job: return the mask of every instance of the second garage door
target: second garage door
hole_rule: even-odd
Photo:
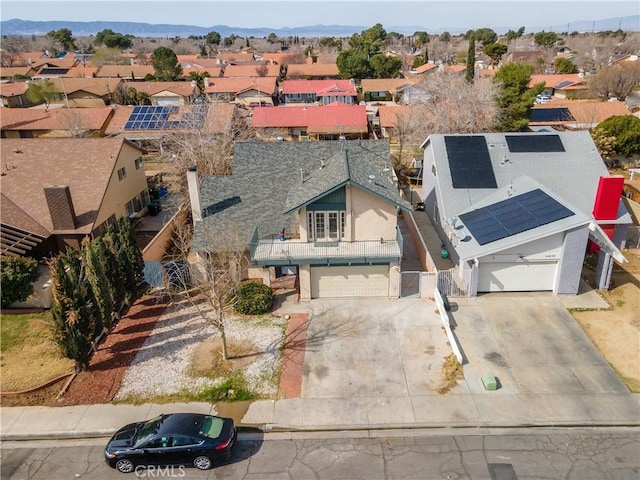
[[[478,292],[515,291],[542,291],[553,290],[555,281],[558,262],[529,262],[527,263],[481,263],[480,268],[478,282]]]
[[[389,265],[378,265],[376,266],[345,266],[323,267],[311,267],[311,298],[350,297],[387,297],[389,289]]]

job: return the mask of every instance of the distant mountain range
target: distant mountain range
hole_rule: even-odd
[[[317,25],[275,29],[266,27],[254,28],[231,27],[224,25],[216,25],[209,27],[202,27],[186,25],[156,24],[129,22],[101,21],[87,22],[49,21],[33,21],[17,19],[0,21],[0,32],[4,35],[17,35],[21,36],[44,35],[50,31],[65,28],[71,29],[74,37],[91,36],[107,28],[122,34],[129,34],[139,37],[175,37],[204,36],[211,31],[215,31],[225,38],[232,34],[242,37],[265,37],[272,33],[284,38],[291,36],[308,37],[347,37],[364,30],[372,26],[338,25]],[[559,32],[570,30],[571,32],[612,31],[620,29],[627,31],[640,31],[640,15],[593,21],[578,21],[553,27],[527,28],[527,32],[536,32],[544,30]],[[453,27],[435,30],[419,26],[385,26],[386,32],[396,32],[409,35],[417,31],[424,31],[435,34],[445,31],[455,34],[466,32],[468,27]],[[501,35],[510,29],[517,29],[520,25],[512,25],[507,27],[490,27]]]

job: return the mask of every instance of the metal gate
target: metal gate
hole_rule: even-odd
[[[421,280],[422,272],[418,271],[402,271],[400,277],[400,297],[411,297],[415,296],[419,297],[421,292]]]
[[[442,271],[438,271],[437,286],[438,289],[442,294],[453,297],[468,297],[468,288],[469,278],[462,278],[459,274],[458,269],[453,268],[451,269]],[[466,272],[470,275],[470,270]]]

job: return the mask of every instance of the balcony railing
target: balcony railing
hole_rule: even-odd
[[[359,241],[348,242],[344,241],[334,241],[302,242],[295,239],[282,241],[277,238],[260,239],[256,228],[249,246],[252,263],[260,265],[318,264],[333,264],[355,263],[359,264],[399,262],[402,258],[403,242],[402,236],[398,228],[395,240]]]

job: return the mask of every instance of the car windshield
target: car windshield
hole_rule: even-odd
[[[139,445],[143,443],[153,436],[157,432],[165,417],[162,415],[161,415],[149,420],[142,426],[137,435],[135,441],[135,445]]]
[[[223,419],[216,417],[210,416],[206,416],[203,420],[200,430],[200,434],[210,438],[218,438],[222,430],[224,423]]]

